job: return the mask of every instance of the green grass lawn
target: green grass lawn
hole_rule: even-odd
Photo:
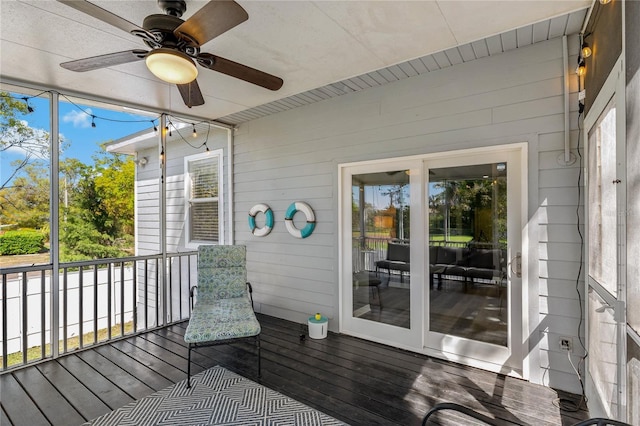
[[[466,243],[472,240],[473,238],[472,236],[464,235],[457,235],[455,236],[451,236],[447,241],[459,243]],[[437,235],[431,234],[430,237],[430,241],[445,241],[445,236],[441,234]]]
[[[33,361],[41,359],[41,346],[35,346],[27,349],[27,362]],[[22,352],[16,352],[7,355],[7,365],[10,366],[21,364],[23,359],[23,355]],[[80,339],[78,335],[67,339],[67,351],[72,351],[80,347]],[[83,345],[86,347],[94,344],[94,332],[90,332],[83,335]],[[105,341],[108,337],[107,328],[98,330],[97,342]],[[111,334],[112,338],[120,336],[121,326],[118,324],[111,327]],[[133,332],[133,321],[125,323],[125,335]],[[50,356],[51,351],[50,344],[45,345],[45,356]],[[63,341],[59,340],[59,347],[63,349]],[[0,365],[3,361],[3,357],[0,355]]]

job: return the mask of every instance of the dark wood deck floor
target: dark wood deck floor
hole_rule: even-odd
[[[346,422],[353,425],[418,425],[428,409],[438,402],[455,402],[465,405],[491,417],[519,424],[552,425],[569,425],[588,417],[585,411],[575,413],[561,411],[553,404],[558,395],[554,390],[522,381],[342,335],[330,333],[327,339],[301,341],[299,337],[304,328],[298,324],[266,316],[259,315],[262,326],[262,379],[256,377],[255,347],[245,343],[204,348],[194,352],[195,373],[218,364]],[[0,425],[77,425],[185,379],[187,348],[182,337],[187,323],[180,324],[4,374],[0,378]],[[444,424],[472,424],[469,420],[447,416],[434,417]]]

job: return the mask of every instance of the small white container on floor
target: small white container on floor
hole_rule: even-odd
[[[328,325],[328,318],[321,316],[318,320],[316,316],[311,316],[308,320],[309,337],[313,339],[323,339],[327,337]]]

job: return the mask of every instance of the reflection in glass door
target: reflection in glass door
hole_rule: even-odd
[[[410,329],[410,285],[411,281],[410,260],[410,186],[408,170],[395,170],[376,173],[352,174],[352,215],[351,219],[353,288],[352,309],[353,317]]]
[[[430,303],[429,322],[431,331],[507,347],[508,340],[507,257],[507,163],[502,162],[430,169],[428,182]]]

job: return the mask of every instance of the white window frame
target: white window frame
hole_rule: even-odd
[[[184,157],[184,211],[185,247],[195,249],[200,245],[205,244],[215,244],[222,245],[225,243],[224,238],[224,197],[223,150],[219,149],[199,154],[192,155]],[[217,159],[218,171],[217,169],[218,183],[218,196],[202,200],[218,202],[218,241],[192,240],[191,235],[190,210],[191,212],[191,184],[192,182],[189,171],[189,166],[192,162],[201,160],[206,158]]]

